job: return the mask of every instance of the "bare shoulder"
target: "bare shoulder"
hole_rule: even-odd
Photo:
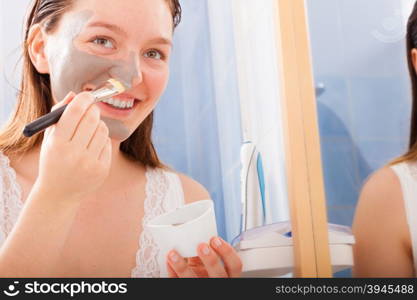
[[[177,173],[179,177],[183,187],[184,195],[185,202],[186,204],[201,200],[205,200],[210,199],[210,196],[208,192],[204,186],[195,180],[183,174],[179,173]]]
[[[363,222],[376,224],[380,222],[378,226],[389,225],[389,228],[395,229],[397,233],[404,233],[406,225],[405,212],[400,181],[393,169],[389,167],[384,167],[372,174],[365,183],[362,189],[357,207],[354,226]],[[376,227],[375,229],[382,228],[380,227]]]
[[[402,194],[401,185],[399,180],[394,170],[390,167],[385,167],[378,170],[370,176],[369,176],[364,185],[362,189],[361,194],[360,201],[370,205],[377,204],[384,204],[390,206],[397,206],[402,199]]]
[[[409,231],[407,223],[400,181],[393,169],[389,167],[384,167],[371,175],[363,186],[358,203],[352,228],[356,242],[354,246],[354,254],[355,258],[354,275],[362,277],[409,276],[412,272],[411,243]]]

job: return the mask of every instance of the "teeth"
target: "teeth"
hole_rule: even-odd
[[[111,98],[109,99],[103,100],[103,102],[107,103],[115,107],[120,108],[132,108],[134,104],[134,100],[127,101],[123,101],[116,99]]]

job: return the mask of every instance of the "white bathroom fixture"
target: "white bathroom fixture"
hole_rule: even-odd
[[[243,264],[243,272],[242,277],[261,277],[265,278],[276,277],[280,277],[293,272],[294,265],[293,246],[291,227],[290,222],[281,222],[255,228],[244,232],[234,239],[232,243],[238,252]],[[330,254],[332,268],[334,273],[353,267],[353,256],[352,247],[355,241],[350,228],[342,225],[328,224]]]

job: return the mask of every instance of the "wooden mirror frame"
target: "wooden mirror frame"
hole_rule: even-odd
[[[294,277],[332,277],[332,272],[327,225],[327,214],[322,165],[319,132],[310,43],[306,10],[306,4],[304,0],[276,0],[276,18],[279,68],[281,79],[281,101],[283,109],[283,119],[286,152],[287,180],[293,238],[295,267]]]

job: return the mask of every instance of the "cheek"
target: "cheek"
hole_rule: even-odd
[[[150,98],[155,99],[157,99],[162,95],[166,88],[168,83],[169,73],[169,68],[165,68],[162,70],[152,71],[147,74],[147,84]]]
[[[51,81],[52,92],[57,101],[61,101],[70,91],[77,93],[81,92],[85,84],[90,83],[95,85],[99,85],[108,79],[107,70],[111,69],[115,62],[97,57],[78,50],[72,45],[70,44],[62,49],[52,48],[49,54],[49,61]]]
[[[154,71],[156,70],[148,71],[144,74],[143,82],[142,84],[146,87],[147,95],[147,103],[138,109],[136,117],[140,119],[139,124],[135,124],[135,127],[139,126],[142,121],[154,110],[159,100],[166,88],[168,82],[169,74],[169,68],[162,70]]]

